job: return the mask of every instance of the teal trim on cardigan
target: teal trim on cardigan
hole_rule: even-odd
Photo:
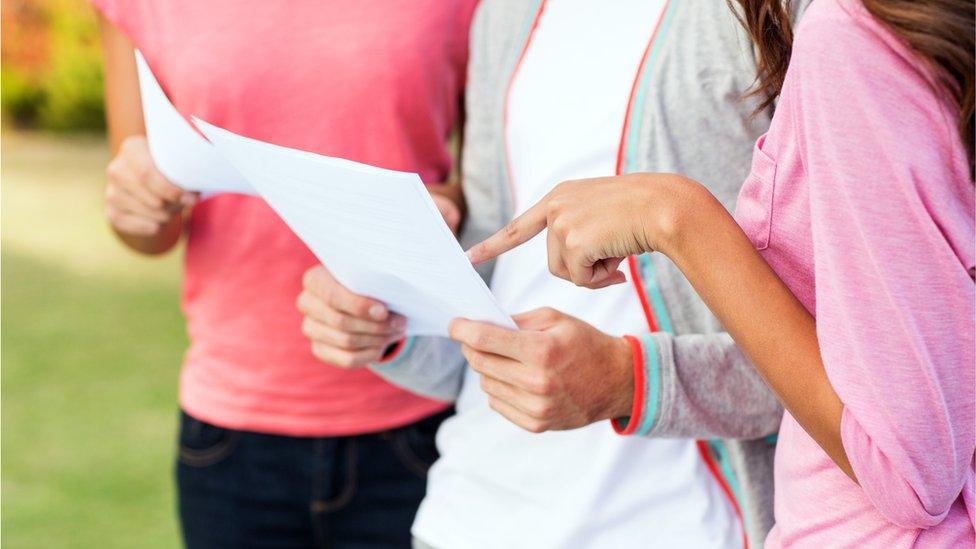
[[[659,47],[663,36],[667,31],[678,0],[671,0],[665,13],[663,14],[655,41],[643,67],[639,83],[634,98],[629,126],[627,130],[627,141],[625,151],[625,172],[633,172],[636,163],[637,133],[640,128],[643,113],[641,108],[645,103],[645,97],[649,84],[651,71],[649,69],[653,64],[660,49]]]
[[[645,291],[649,294],[650,301],[660,331],[674,334],[672,325],[658,284],[657,284],[653,266],[650,259],[650,254],[646,253],[641,255],[637,258],[641,265],[640,273],[643,274]]]
[[[644,408],[641,413],[640,422],[634,434],[644,436],[648,434],[656,421],[659,401],[660,381],[660,368],[657,347],[650,333],[635,337],[640,341],[643,355],[645,374],[645,393]]]
[[[532,10],[535,15],[527,19],[521,31],[519,55],[515,57],[514,65],[509,69],[503,90],[502,110],[504,114],[509,98],[509,87],[513,80],[521,58],[528,46],[529,36],[533,27],[540,16],[539,8],[545,0],[537,0]],[[507,163],[507,150],[508,144],[504,119],[501,128],[502,133],[500,141],[502,149],[498,159],[501,166],[501,172],[504,176],[502,189],[503,195],[510,196],[512,184],[512,175],[509,171],[509,167]],[[515,204],[510,204],[510,209],[514,211]],[[515,212],[509,212],[510,218]]]
[[[522,44],[520,51],[525,49],[528,36],[539,15],[538,11],[540,6],[544,0],[536,0],[533,7],[532,11],[535,15],[528,19],[521,32],[521,37],[520,41]]]
[[[629,115],[629,124],[626,137],[624,172],[634,172],[636,167],[638,135],[641,125],[646,94],[650,84],[651,68],[654,64],[660,50],[660,45],[667,31],[678,0],[671,0],[662,18],[654,43],[644,64]],[[660,330],[669,333],[673,333],[672,325],[662,296],[654,275],[654,270],[649,258],[649,254],[643,254],[637,257],[642,266],[641,273],[644,280],[644,286]]]
[[[707,442],[716,455],[718,460],[722,475],[726,480],[736,500],[742,508],[742,494],[738,479],[733,471],[726,447],[724,441],[718,439],[714,439]]]

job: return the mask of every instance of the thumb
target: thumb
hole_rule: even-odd
[[[543,307],[512,316],[516,324],[520,329],[542,331],[552,327],[561,319],[566,315],[550,307]]]
[[[456,233],[460,223],[460,212],[458,206],[449,198],[437,194],[431,193],[431,198],[437,207],[445,222],[452,231]]]

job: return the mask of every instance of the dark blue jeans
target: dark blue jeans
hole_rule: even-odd
[[[179,507],[184,543],[191,549],[230,548],[410,548],[410,530],[417,508],[425,493],[426,471],[437,457],[434,441],[435,430],[447,415],[447,411],[405,427],[367,435],[315,438],[277,436],[219,428],[181,413],[180,445],[177,472]]]

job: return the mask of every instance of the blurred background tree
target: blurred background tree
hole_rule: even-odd
[[[0,7],[4,31],[0,37],[0,96],[4,117],[17,126],[53,130],[96,130],[104,128],[104,110],[102,100],[103,80],[97,24],[93,10],[88,4],[79,0],[2,0]]]

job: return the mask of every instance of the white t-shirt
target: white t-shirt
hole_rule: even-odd
[[[731,506],[710,474],[692,440],[657,440],[616,435],[607,421],[572,431],[531,434],[515,426],[489,408],[476,373],[468,369],[457,405],[457,415],[444,423],[437,436],[441,457],[429,472],[428,491],[413,528],[414,536],[438,549],[496,548],[663,547],[740,547],[741,531]],[[663,9],[664,0],[549,0],[511,88],[507,136],[517,212],[522,213],[558,183],[568,179],[613,175],[628,99],[641,59]],[[580,318],[615,336],[648,330],[633,284],[623,284],[597,291],[583,289],[554,277],[548,272],[544,234],[498,259],[491,286],[503,306],[513,314],[548,305]]]

